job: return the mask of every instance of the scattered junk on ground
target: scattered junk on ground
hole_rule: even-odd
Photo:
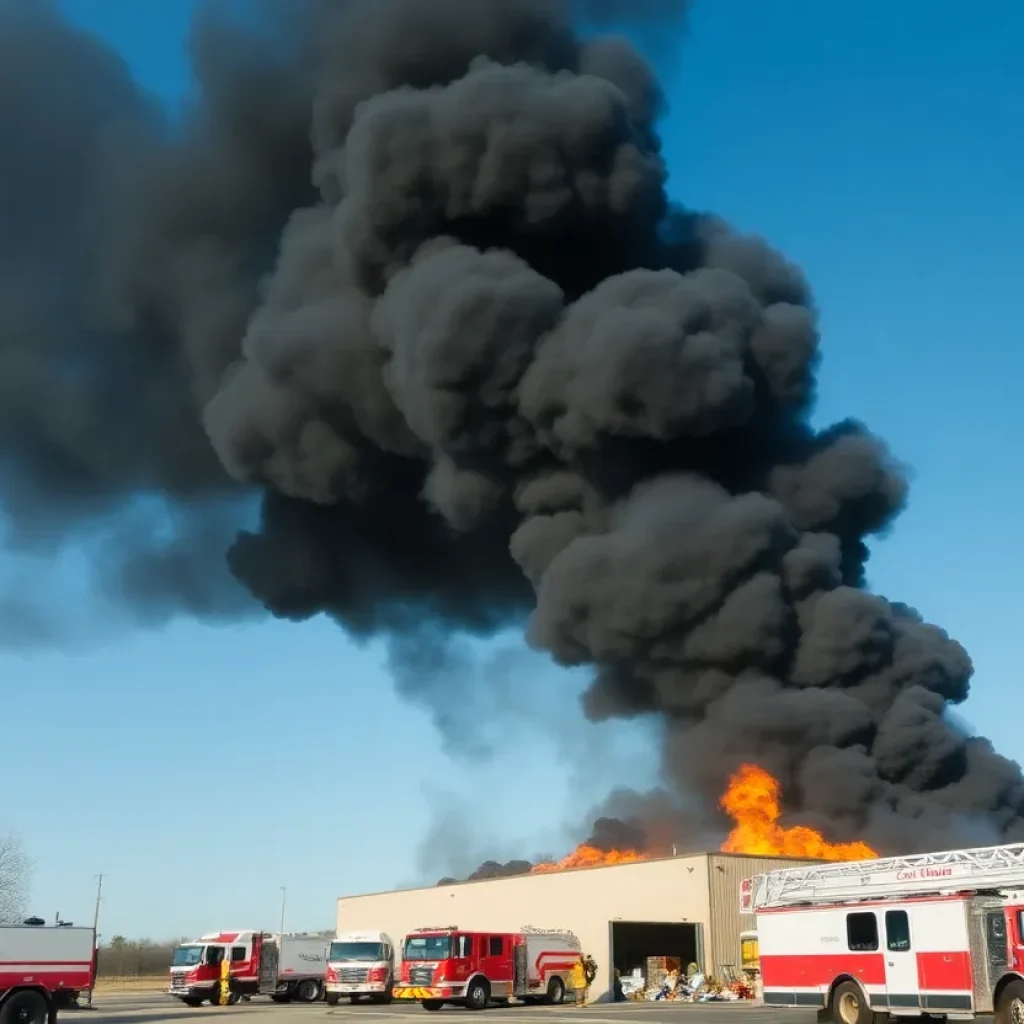
[[[680,957],[653,956],[646,959],[646,975],[641,967],[635,967],[630,974],[616,974],[616,998],[619,992],[624,1000],[706,1002],[751,1000],[755,998],[755,989],[748,976],[729,967],[723,968],[723,978],[718,978],[705,974],[696,963],[689,963],[684,971]]]

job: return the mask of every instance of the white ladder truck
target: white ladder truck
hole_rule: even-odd
[[[896,1017],[931,1016],[963,1021],[994,1012],[997,1024],[1024,1024],[1024,843],[854,862],[833,862],[767,872],[743,881],[740,893],[740,913],[756,914],[763,996],[765,1005],[825,1009],[836,1024],[874,1024],[878,1015]]]

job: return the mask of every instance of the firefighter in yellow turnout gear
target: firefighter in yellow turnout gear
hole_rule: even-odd
[[[230,1000],[230,962],[226,957],[221,961],[220,968],[220,977],[218,991],[218,1005],[225,1006],[229,1004]]]
[[[576,1005],[580,1006],[585,1005],[586,995],[586,981],[582,955],[572,967],[568,978],[569,986],[573,991]]]
[[[569,987],[574,990],[576,1006],[586,1006],[590,986],[596,977],[597,965],[592,956],[588,954],[582,954],[574,965],[569,975]]]

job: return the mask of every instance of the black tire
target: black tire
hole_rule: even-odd
[[[204,1001],[204,999],[200,997],[180,997],[182,1003],[187,1006],[194,1008],[201,1006]]]
[[[425,1010],[433,1012],[441,1010],[444,1004],[443,1000],[428,999],[422,1001],[421,1005]]]
[[[552,977],[549,982],[545,1002],[550,1005],[559,1005],[564,1002],[565,992],[565,986],[559,977]]]
[[[1004,987],[999,994],[995,1008],[994,1018],[995,1024],[1012,1024],[1018,1012],[1024,1011],[1024,981],[1012,980]]]
[[[50,1007],[46,999],[38,992],[26,990],[12,994],[0,1008],[0,1024],[47,1024],[48,1020]]]
[[[874,1024],[874,1013],[866,999],[864,992],[856,983],[847,981],[840,984],[833,993],[830,1010],[830,1015],[834,1024]]]
[[[338,1005],[340,997],[338,993],[328,992],[326,995],[326,999],[327,1005],[334,1007]]]
[[[392,1003],[392,993],[389,989],[383,993],[373,994],[371,998],[373,1003],[380,1005],[386,1005]]]
[[[321,995],[321,987],[319,982],[314,979],[304,979],[296,985],[295,992],[295,996],[298,1001],[305,1003],[313,1003],[318,1001]]]
[[[489,985],[483,979],[477,978],[471,981],[467,987],[465,1001],[467,1008],[471,1010],[482,1010],[486,1008],[490,1000],[490,996]]]

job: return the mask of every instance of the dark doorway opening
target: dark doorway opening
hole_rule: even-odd
[[[647,977],[647,961],[649,957],[668,957],[678,961],[683,973],[690,962],[698,962],[698,925],[693,923],[611,922],[612,965],[622,978],[631,974],[638,967],[642,975]]]

